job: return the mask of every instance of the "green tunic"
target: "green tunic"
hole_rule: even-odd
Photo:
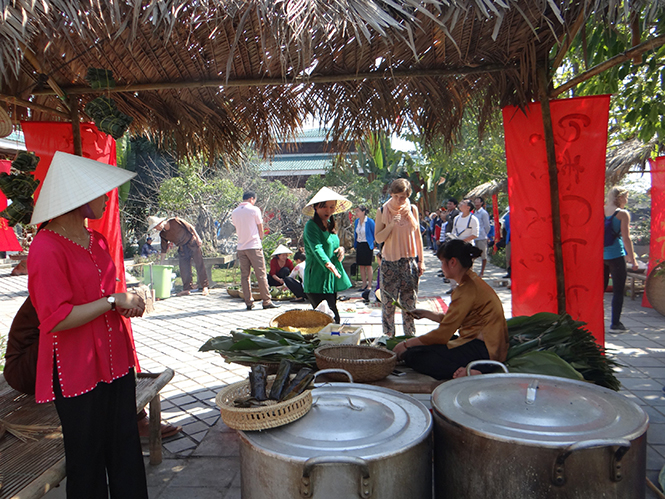
[[[309,293],[330,294],[350,288],[351,282],[334,252],[339,246],[339,239],[337,235],[320,229],[312,219],[305,224],[304,235],[305,252],[307,259],[307,263],[305,267],[304,292]],[[340,280],[324,266],[331,261],[341,275]]]

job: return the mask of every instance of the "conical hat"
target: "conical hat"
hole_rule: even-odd
[[[271,258],[280,254],[290,254],[294,252],[284,245],[280,244],[273,252],[271,255]]]
[[[352,205],[352,202],[343,196],[337,193],[331,189],[326,187],[322,187],[303,209],[303,213],[307,216],[313,216],[315,211],[314,209],[314,205],[322,202],[333,201],[333,200],[337,201],[337,205],[333,214],[341,213],[350,209]]]
[[[4,109],[0,106],[0,138],[9,136],[13,130],[13,125],[10,117]]]
[[[164,217],[149,216],[148,219],[148,227],[147,231],[150,232],[158,225],[167,219],[168,218]]]
[[[32,215],[31,224],[38,224],[52,219],[84,205],[130,180],[136,173],[86,158],[66,153],[58,150],[54,155],[43,184]]]

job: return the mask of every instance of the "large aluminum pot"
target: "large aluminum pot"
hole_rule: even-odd
[[[396,499],[423,499],[432,497],[431,414],[424,405],[411,397],[389,389],[360,384],[330,383],[314,389],[312,409],[302,418],[285,426],[259,432],[240,432],[241,490],[243,499],[296,499],[300,498],[329,499],[365,498]]]
[[[645,498],[647,415],[640,407],[616,392],[588,383],[549,376],[520,374],[496,374],[460,378],[440,385],[432,394],[435,424],[435,499],[500,499],[533,498],[544,499]]]

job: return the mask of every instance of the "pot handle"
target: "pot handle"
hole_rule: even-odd
[[[498,361],[490,360],[476,360],[471,362],[466,366],[467,376],[469,376],[472,368],[477,365],[485,364],[489,364],[497,366],[501,368],[505,373],[509,373],[508,368],[502,363]]]
[[[348,378],[349,379],[349,383],[353,383],[353,377],[351,373],[343,369],[336,368],[332,368],[330,369],[326,369],[320,370],[314,373],[314,380],[316,380],[316,377],[322,374],[333,373],[340,373],[345,374]]]
[[[320,456],[311,458],[306,461],[303,468],[303,474],[301,480],[300,495],[305,498],[311,498],[313,495],[313,487],[311,481],[311,475],[313,468],[319,465],[326,464],[333,464],[352,465],[358,467],[361,475],[358,492],[360,497],[364,499],[370,498],[372,494],[372,490],[370,481],[369,464],[363,459],[358,457],[338,455],[339,456]]]
[[[623,439],[592,439],[594,440],[581,441],[570,445],[559,454],[554,463],[552,481],[555,486],[562,486],[566,483],[564,466],[565,461],[574,451],[604,447],[617,447],[612,459],[611,468],[611,480],[618,483],[623,477],[621,460],[630,448],[631,444],[630,441]]]

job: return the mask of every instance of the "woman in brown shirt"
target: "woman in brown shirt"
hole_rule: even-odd
[[[480,249],[462,240],[452,240],[441,246],[437,252],[444,275],[459,284],[452,294],[452,300],[446,313],[438,313],[418,308],[410,313],[415,318],[426,318],[440,323],[437,328],[422,336],[411,338],[397,345],[393,350],[410,368],[438,379],[451,379],[459,369],[464,368],[470,361],[485,359],[504,361],[508,350],[508,335],[507,326],[501,301],[492,288],[471,270],[473,259],[481,255]],[[457,339],[451,339],[456,332],[460,335]]]

